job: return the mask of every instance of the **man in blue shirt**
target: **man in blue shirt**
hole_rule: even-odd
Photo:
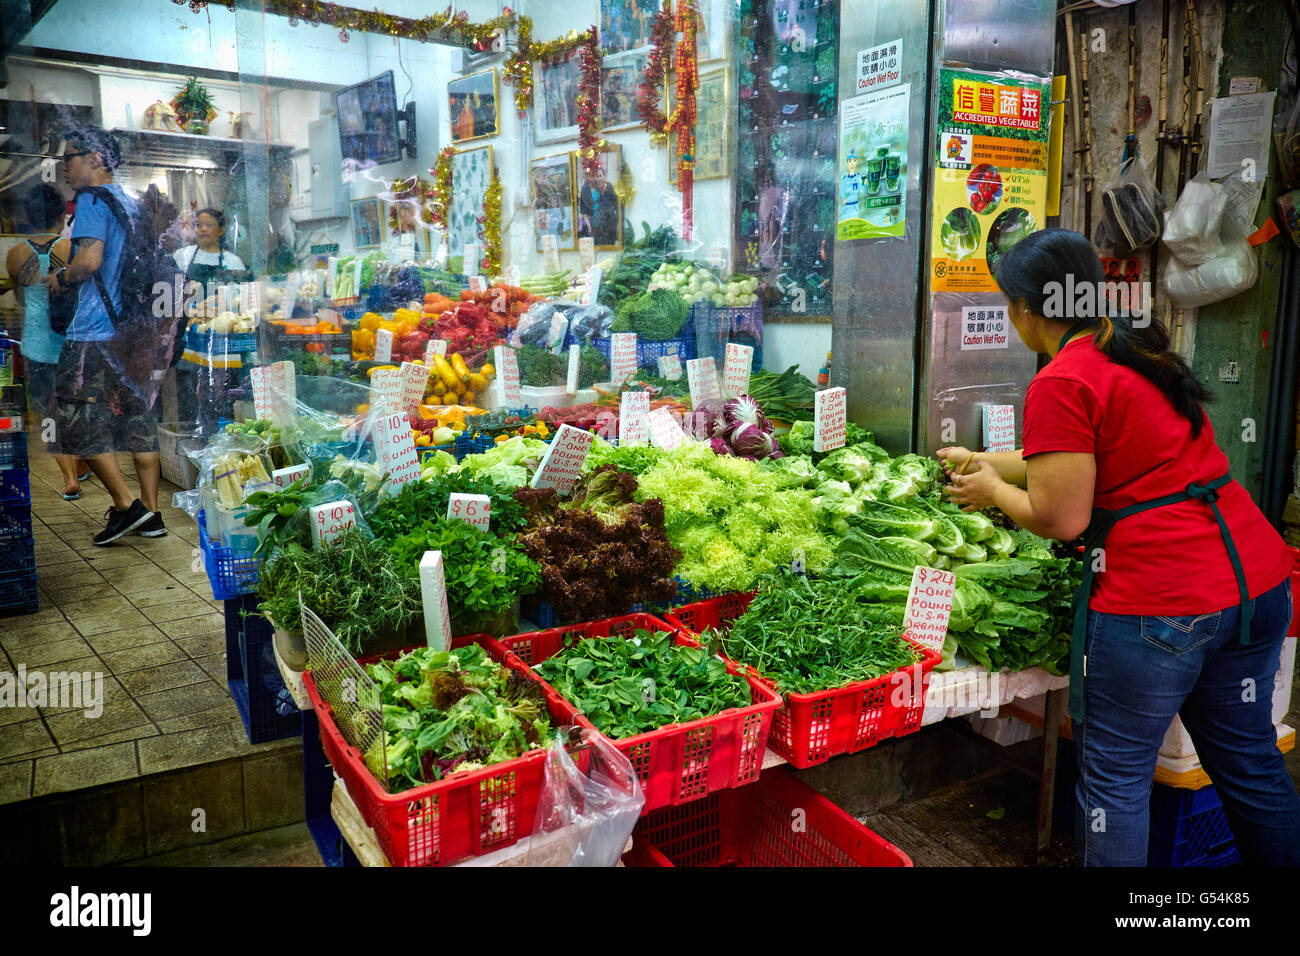
[[[63,156],[67,182],[78,190],[72,236],[74,255],[70,265],[42,279],[53,293],[78,286],[78,305],[60,353],[56,378],[59,439],[64,452],[84,458],[113,499],[105,529],[93,538],[97,546],[108,545],[133,532],[153,537],[166,533],[156,504],[160,473],[156,430],[149,413],[121,384],[121,370],[116,370],[108,348],[116,333],[95,277],[101,278],[115,311],[121,309],[120,277],[127,236],[108,204],[84,189],[106,186],[132,216],[137,212],[136,202],[113,182],[113,173],[122,160],[116,139],[100,127],[82,126],[67,133]],[[116,450],[133,452],[144,503],[130,494],[115,455]]]

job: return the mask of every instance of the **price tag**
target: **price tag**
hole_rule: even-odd
[[[309,511],[314,547],[319,548],[337,539],[347,528],[356,526],[356,516],[353,504],[349,501],[343,500],[310,507]]]
[[[421,473],[408,416],[401,412],[381,414],[376,421],[376,450],[380,472],[390,475],[390,481],[385,487],[389,493],[395,493],[400,486],[420,477]]]
[[[294,272],[289,275],[285,291],[282,308],[282,315],[285,320],[292,319],[296,306],[300,281],[300,273]]]
[[[682,374],[682,368],[680,358],[677,354],[670,354],[672,355],[662,356],[657,359],[658,370],[661,377],[674,381],[679,380]]]
[[[287,488],[301,478],[310,475],[311,469],[310,464],[301,464],[271,471],[272,483],[279,488]]]
[[[378,329],[375,334],[375,341],[374,360],[377,362],[389,362],[392,358],[393,335],[391,331],[386,329]]]
[[[402,373],[399,369],[377,369],[370,377],[372,405],[380,411],[386,414],[404,410],[404,381]]]
[[[426,551],[420,561],[419,572],[426,631],[427,646],[440,651],[448,649],[452,640],[449,611],[445,585],[445,571],[442,553],[438,551]]]
[[[903,625],[906,633],[918,643],[937,651],[942,651],[955,593],[955,576],[952,572],[919,566],[914,569]]]
[[[293,418],[292,403],[296,395],[296,380],[291,362],[279,362],[266,366],[254,367],[249,370],[256,415],[258,419],[271,421],[281,426],[292,424]]]
[[[567,495],[576,481],[595,436],[590,433],[562,423],[530,484],[534,488],[554,488],[560,495]]]
[[[650,442],[653,446],[662,450],[671,451],[684,443],[686,436],[681,427],[672,416],[667,408],[659,408],[644,416],[643,422],[647,430]]]
[[[986,451],[1013,451],[1015,447],[1015,411],[1013,405],[993,405],[987,404],[982,406],[983,416],[983,438]]]
[[[473,525],[486,532],[489,528],[491,500],[487,495],[477,494],[453,493],[450,496],[447,516],[447,520],[462,520]]]
[[[503,401],[507,406],[516,407],[522,403],[519,374],[516,351],[508,346],[494,346],[494,353],[497,377],[501,384],[503,392]]]
[[[273,388],[278,389],[284,398],[288,400],[285,406],[286,410],[291,413],[293,404],[296,400],[296,374],[293,362],[288,360],[273,363],[270,367],[274,372],[273,381]]]
[[[561,272],[557,237],[551,233],[541,236],[541,244],[543,256],[544,272],[554,274]]]
[[[250,380],[256,417],[260,420],[272,420],[272,409],[271,380],[274,374],[269,366],[262,366],[250,368]]]
[[[431,339],[427,342],[424,360],[426,366],[432,367],[433,363],[433,359],[435,355],[446,356],[447,341],[440,339]]]
[[[417,410],[423,401],[430,371],[429,366],[408,362],[403,362],[400,369],[400,373],[402,381],[402,411],[413,412]]]
[[[638,369],[637,352],[637,338],[636,333],[614,333],[611,338],[611,378],[615,385],[620,385],[634,377]]]
[[[504,276],[506,284],[514,287],[518,287],[520,282],[521,276],[519,266],[512,264],[506,267]]]
[[[725,351],[723,382],[723,388],[728,397],[734,398],[747,394],[752,367],[753,347],[736,343],[727,343]]]
[[[566,394],[574,395],[578,389],[580,365],[580,348],[579,344],[572,344],[569,350],[568,368],[566,384]]]
[[[689,389],[693,405],[697,405],[703,401],[721,398],[715,363],[711,355],[700,359],[691,359],[686,362]]]
[[[578,243],[578,247],[580,268],[585,271],[590,269],[594,266],[595,256],[594,238],[589,236],[579,238]]]
[[[586,306],[596,305],[603,277],[603,269],[594,266],[586,271],[585,278],[585,290],[580,304]]]
[[[619,446],[632,445],[645,445],[650,437],[643,418],[650,413],[650,394],[645,391],[623,391],[620,397],[619,430]]]
[[[488,288],[486,280],[482,275],[475,275],[468,278],[468,284],[470,292],[481,293],[486,292]]]
[[[481,259],[481,253],[479,243],[468,243],[464,245],[463,254],[462,273],[467,276],[476,275],[479,271]]]
[[[814,399],[814,452],[825,452],[844,446],[846,439],[846,389],[841,387],[816,391]]]

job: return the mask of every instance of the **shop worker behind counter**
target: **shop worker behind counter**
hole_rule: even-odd
[[[997,506],[1024,529],[1066,542],[1084,535],[1083,583],[1075,599],[1070,685],[1070,710],[1079,765],[1076,799],[1076,847],[1084,866],[1143,866],[1147,861],[1150,793],[1160,744],[1175,714],[1180,716],[1220,797],[1243,861],[1249,865],[1300,865],[1300,801],[1279,751],[1271,713],[1274,678],[1291,614],[1290,552],[1243,487],[1228,477],[1228,464],[1202,406],[1210,394],[1169,346],[1168,333],[1156,320],[1139,329],[1124,316],[1058,314],[1059,292],[1071,276],[1074,288],[1103,282],[1103,269],[1087,238],[1068,230],[1048,229],[1025,238],[1006,253],[996,273],[1016,329],[1027,348],[1052,357],[1030,384],[1025,401],[1022,451],[973,454],[961,447],[937,452],[954,472],[948,493],[965,508]]]
[[[156,244],[135,200],[113,181],[113,172],[122,160],[116,139],[100,128],[83,125],[68,132],[62,157],[67,180],[77,191],[73,233],[74,258],[68,266],[41,280],[55,293],[76,286],[78,294],[77,307],[60,352],[56,377],[59,440],[62,451],[85,459],[113,499],[104,530],[94,536],[95,545],[108,545],[133,532],[152,538],[166,534],[157,502],[160,475],[156,415],[158,342],[155,323],[139,319],[150,307],[140,308],[136,285],[144,286],[139,295],[151,295],[153,276],[140,281],[137,260],[143,260]],[[113,452],[132,452],[140,487],[140,498],[132,498]],[[122,289],[124,275],[132,276],[131,289]]]

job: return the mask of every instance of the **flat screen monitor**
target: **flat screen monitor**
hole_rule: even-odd
[[[401,160],[401,145],[398,126],[399,113],[397,107],[393,72],[391,70],[335,94],[342,158],[362,163],[383,164]]]

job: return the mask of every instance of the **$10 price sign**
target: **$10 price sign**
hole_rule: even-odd
[[[956,577],[952,572],[919,566],[914,571],[903,624],[905,632],[915,641],[938,652],[942,651],[954,598]]]
[[[348,528],[357,526],[354,506],[350,501],[342,500],[311,507],[309,512],[314,546],[320,548],[332,542]]]
[[[403,413],[382,414],[376,421],[376,449],[380,471],[389,475],[390,479],[386,487],[392,494],[403,484],[420,477],[420,467],[407,415]]]

